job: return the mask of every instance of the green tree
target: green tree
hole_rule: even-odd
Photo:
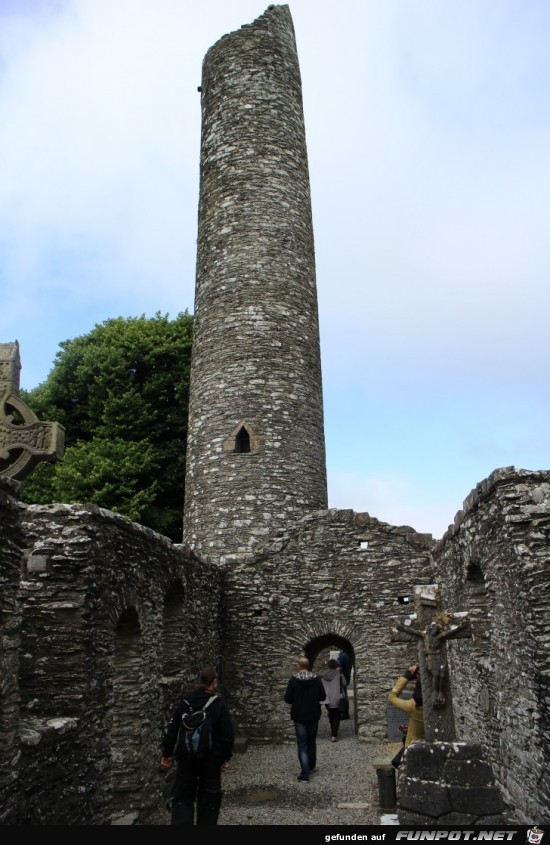
[[[185,460],[193,318],[185,311],[172,320],[158,312],[154,318],[114,318],[97,325],[90,333],[62,343],[47,380],[29,392],[21,391],[21,397],[42,421],[59,421],[65,428],[65,457],[59,464],[41,464],[26,481],[21,495],[27,503],[90,502],[122,514],[179,542],[182,534]]]

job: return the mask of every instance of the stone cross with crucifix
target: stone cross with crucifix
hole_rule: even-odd
[[[393,621],[390,627],[391,640],[395,642],[407,642],[414,638],[418,640],[419,662],[423,704],[425,738],[430,742],[438,741],[448,742],[456,739],[447,659],[446,642],[451,639],[471,637],[471,626],[468,612],[450,613],[441,611],[441,592],[438,584],[415,587],[414,601],[415,613],[404,620]]]
[[[40,422],[36,416],[19,397],[19,372],[21,368],[18,342],[0,344],[0,474],[20,481],[29,474],[40,461],[56,462],[62,459],[64,452],[64,428],[58,422]]]

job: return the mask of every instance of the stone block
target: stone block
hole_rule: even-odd
[[[483,760],[483,752],[480,743],[460,742],[455,743],[441,743],[441,746],[445,748],[448,760],[461,761]]]
[[[400,777],[397,803],[399,808],[422,813],[435,818],[454,809],[450,802],[446,787],[433,782],[405,777]]]
[[[438,824],[446,826],[465,826],[474,824],[477,820],[477,816],[473,814],[453,812],[452,810],[451,812],[443,815],[438,818]]]
[[[450,785],[467,786],[492,786],[494,783],[494,775],[491,767],[485,762],[477,760],[448,760],[444,768],[444,781]]]
[[[466,787],[450,786],[448,789],[448,794],[453,811],[460,813],[472,813],[478,816],[482,816],[501,813],[504,809],[504,805],[500,790],[496,787],[486,786],[470,788]]]
[[[402,766],[407,776],[413,778],[419,778],[429,781],[438,781],[443,780],[443,774],[447,756],[447,745],[421,741],[413,743],[406,748]]]

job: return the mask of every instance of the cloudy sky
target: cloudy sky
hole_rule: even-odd
[[[364,511],[388,523],[409,525],[440,538],[471,490],[499,466],[550,470],[549,412],[550,316],[550,3],[546,0],[341,0],[290,1],[301,67],[313,206],[323,365],[329,506]],[[19,340],[22,360],[21,387],[29,390],[47,378],[61,342],[86,333],[108,318],[193,312],[199,168],[201,67],[204,54],[222,35],[256,19],[269,4],[247,0],[0,0],[0,342]]]

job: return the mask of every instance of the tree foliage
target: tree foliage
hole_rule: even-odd
[[[65,428],[65,457],[59,464],[41,464],[25,482],[22,498],[28,503],[89,502],[122,514],[181,543],[191,350],[193,318],[186,311],[173,320],[158,313],[152,318],[114,318],[97,325],[90,333],[61,343],[48,379],[30,392],[21,391],[21,397],[42,421],[59,421]]]

